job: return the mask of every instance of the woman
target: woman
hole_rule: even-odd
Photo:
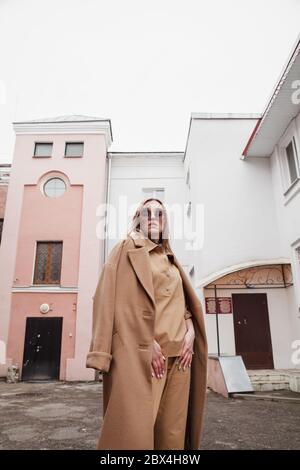
[[[176,449],[199,450],[206,389],[207,359],[207,345],[202,308],[190,282],[169,245],[169,224],[164,204],[157,198],[143,200],[134,214],[132,226],[126,238],[115,245],[103,267],[93,299],[93,333],[86,366],[103,372],[103,423],[97,449],[124,449]]]

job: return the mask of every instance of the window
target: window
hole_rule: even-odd
[[[35,143],[34,156],[37,157],[51,157],[52,155],[52,151],[53,143],[49,143],[37,142]]]
[[[297,153],[294,136],[287,146],[285,150],[286,152],[287,163],[289,172],[289,176],[290,182],[291,184],[299,178],[299,166]]]
[[[55,177],[48,180],[44,185],[44,194],[49,197],[56,198],[54,197],[59,197],[63,195],[66,189],[66,185],[64,181],[60,178]]]
[[[62,242],[37,242],[37,246],[35,263],[34,280],[34,284],[59,284],[61,275],[62,249]]]
[[[1,242],[2,235],[3,225],[4,219],[2,218],[0,218],[0,244]]]
[[[146,198],[150,198],[152,197],[157,198],[163,201],[164,199],[164,195],[165,191],[164,188],[143,188],[144,197]]]
[[[299,143],[296,123],[294,118],[279,141],[277,146],[275,148],[275,155],[277,158],[281,174],[283,191],[284,203],[286,205],[299,193],[300,187],[299,149]]]
[[[83,155],[83,151],[84,143],[82,142],[67,142],[65,146],[65,157],[82,157]]]

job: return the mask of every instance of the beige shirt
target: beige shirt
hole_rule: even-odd
[[[160,344],[163,354],[170,357],[180,355],[182,348],[184,336],[187,330],[185,319],[193,317],[186,307],[181,275],[178,269],[172,262],[173,256],[172,252],[166,251],[161,244],[157,244],[148,238],[145,238],[146,246],[148,250],[149,254],[154,290],[154,294],[156,305],[155,332],[155,339]]]

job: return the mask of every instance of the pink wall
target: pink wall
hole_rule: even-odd
[[[63,241],[63,250],[61,276],[61,285],[65,287],[68,286],[77,286],[78,282],[82,208],[83,186],[70,186],[62,197],[55,198],[49,198],[44,196],[41,192],[38,185],[24,187],[19,233],[17,248],[15,272],[13,286],[20,286],[31,285],[33,281],[36,245],[36,241],[49,240]],[[56,172],[58,176],[61,174]]]
[[[227,398],[228,398],[228,393],[225,382],[222,370],[219,361],[215,359],[209,358],[208,361],[208,381],[207,386],[214,391],[222,395]]]
[[[13,363],[18,363],[21,371],[22,368],[26,322],[26,317],[63,317],[62,345],[60,369],[60,379],[63,380],[66,378],[66,367],[67,359],[74,357],[75,345],[76,321],[76,305],[77,295],[70,293],[28,293],[13,293],[12,298],[11,319],[10,326],[9,339],[7,348],[7,352]],[[45,302],[49,304],[51,309],[46,315],[39,312],[40,305]]]

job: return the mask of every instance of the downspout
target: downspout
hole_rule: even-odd
[[[111,164],[111,157],[110,153],[107,153],[106,164],[106,190],[105,201],[106,205],[105,216],[105,223],[104,227],[105,233],[103,248],[103,264],[104,264],[107,258],[108,250],[108,229],[107,231],[108,223],[108,209],[110,201],[110,186]]]

